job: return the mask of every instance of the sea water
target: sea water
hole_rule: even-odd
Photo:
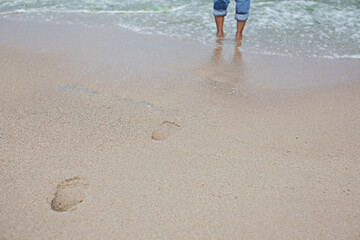
[[[243,51],[263,54],[286,55],[294,56],[299,55],[315,58],[351,58],[360,59],[360,0],[252,0],[249,19],[244,32]],[[185,0],[71,0],[0,0],[0,18],[8,18],[23,21],[33,20],[60,23],[80,24],[92,27],[125,28],[144,34],[157,34],[196,40],[206,44],[214,43],[215,25],[212,13],[213,0],[199,0],[195,1]],[[231,1],[228,10],[228,14],[225,19],[224,30],[226,34],[225,39],[232,40],[235,34],[236,24],[234,18],[235,2]]]

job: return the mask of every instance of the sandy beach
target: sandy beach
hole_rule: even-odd
[[[214,48],[197,43],[163,36],[143,35],[124,30],[99,29],[75,26],[0,20],[0,239],[360,239],[360,61],[348,59],[307,59],[299,57],[264,56],[241,52],[241,47],[230,41],[214,43]]]

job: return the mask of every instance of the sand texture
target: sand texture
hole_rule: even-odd
[[[34,26],[25,32],[24,25],[15,23],[0,23],[0,239],[360,239],[360,109],[359,62],[340,60],[312,60],[312,65],[299,59],[291,59],[251,56],[235,52],[236,61],[232,61],[233,42],[223,44],[223,60],[218,61],[219,48],[199,47],[195,43],[128,33],[110,34],[106,31],[84,28],[77,30],[70,26]],[[286,85],[286,76],[292,84]]]

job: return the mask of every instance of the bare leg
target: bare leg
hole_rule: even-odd
[[[213,16],[215,17],[216,26],[217,28],[217,32],[216,37],[219,38],[223,38],[224,36],[223,27],[224,21],[224,17]]]
[[[237,21],[237,30],[235,40],[238,41],[243,40],[243,38],[242,34],[246,23],[246,21]]]

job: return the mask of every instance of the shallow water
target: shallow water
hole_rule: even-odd
[[[280,55],[300,55],[309,57],[334,58],[353,58],[360,59],[360,0],[315,0],[311,1],[303,0],[292,1],[288,0],[252,0],[249,20],[245,30],[245,40],[242,47],[245,52]],[[148,34],[158,34],[184,38],[196,39],[206,45],[214,42],[215,27],[212,12],[212,0],[204,0],[193,1],[185,0],[159,0],[155,1],[143,0],[124,1],[108,0],[80,0],[76,1],[62,0],[50,0],[38,1],[24,0],[0,1],[0,17],[21,20],[32,20],[50,22],[64,22],[99,27],[124,27],[133,31]],[[234,36],[236,23],[233,19],[235,1],[231,1],[225,23],[226,39],[232,40]]]

